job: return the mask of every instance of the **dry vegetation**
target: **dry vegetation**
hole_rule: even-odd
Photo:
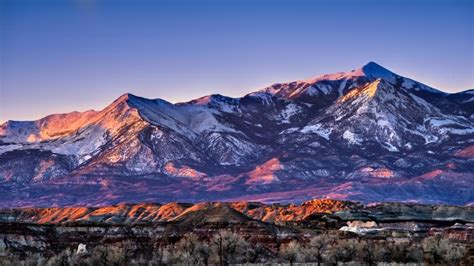
[[[472,244],[446,239],[439,235],[431,236],[420,239],[386,239],[355,236],[348,236],[344,237],[328,232],[307,238],[297,239],[284,243],[277,243],[277,246],[259,243],[251,243],[235,232],[225,230],[221,230],[209,237],[203,237],[193,233],[189,233],[182,236],[173,243],[153,243],[139,247],[135,242],[125,240],[121,242],[107,243],[93,247],[88,247],[87,253],[79,254],[74,249],[67,249],[52,253],[32,253],[27,251],[21,253],[5,250],[0,258],[0,265],[221,265],[267,263],[283,263],[292,265],[296,263],[332,264],[353,262],[357,264],[374,265],[379,262],[414,263],[423,263],[445,265],[470,265],[468,254]]]

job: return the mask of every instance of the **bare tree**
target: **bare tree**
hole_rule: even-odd
[[[73,252],[69,249],[65,249],[63,250],[57,254],[51,257],[46,264],[47,265],[69,265],[71,261],[71,257]]]
[[[387,242],[387,247],[389,256],[388,257],[388,261],[402,263],[419,263],[423,261],[423,251],[418,243],[414,243],[413,241],[405,241],[397,240]]]
[[[104,265],[117,264],[122,264],[125,262],[124,259],[124,252],[120,247],[116,246],[102,245],[103,246],[98,246],[94,248],[93,247],[92,254],[92,258],[91,258],[95,265],[96,264]]]
[[[431,262],[435,264],[446,263],[453,263],[461,261],[466,255],[467,250],[466,247],[460,244],[446,238],[443,238],[442,235],[437,235],[429,237],[422,240],[422,246],[424,252],[431,255]]]
[[[199,245],[197,236],[193,234],[187,234],[178,242],[174,248],[174,252],[177,260],[180,264],[189,265],[195,265],[199,263],[199,257],[196,251],[197,246]]]
[[[208,243],[204,242],[200,242],[200,243],[197,248],[196,251],[199,255],[202,261],[202,262],[205,266],[209,265],[210,254],[211,250]]]
[[[160,243],[155,242],[153,245],[153,248],[151,252],[151,259],[152,265],[164,265],[166,260],[168,259],[169,252],[167,248],[165,247]]]
[[[210,253],[208,244],[202,241],[200,241],[197,235],[191,233],[185,235],[177,244],[175,247],[175,253],[177,260],[180,264],[191,265],[203,264],[207,265],[208,263]]]
[[[309,257],[310,261],[316,261],[320,266],[320,263],[324,261],[323,257],[328,249],[330,248],[330,246],[334,241],[333,237],[332,239],[328,234],[323,234],[312,237],[306,247],[306,252]]]
[[[291,266],[296,262],[300,261],[302,259],[304,251],[302,246],[295,240],[292,241],[285,245],[281,246],[279,254],[282,259],[289,262]]]
[[[214,253],[218,255],[218,261],[219,265],[226,265],[237,262],[240,260],[242,254],[246,243],[244,239],[239,235],[235,233],[224,230],[221,230],[215,234],[211,239],[211,243],[214,249]]]
[[[446,247],[446,250],[443,255],[445,261],[455,264],[459,264],[463,259],[467,257],[467,247],[463,245],[459,244],[461,243],[450,242],[449,244],[451,244]]]
[[[112,246],[108,247],[108,258],[111,264],[116,265],[122,265],[126,263],[126,259],[130,256],[126,254],[128,250],[120,246]]]
[[[385,241],[376,240],[370,239],[362,239],[358,241],[356,259],[361,262],[367,263],[369,265],[374,265],[378,262],[385,262],[388,258],[388,252]]]
[[[357,251],[357,247],[358,243],[355,239],[341,239],[336,242],[331,250],[332,260],[336,262],[350,262],[354,257]]]
[[[246,246],[244,248],[243,258],[245,263],[257,263],[259,259],[261,256],[265,251],[262,245],[261,244],[251,245],[250,243],[246,242]]]

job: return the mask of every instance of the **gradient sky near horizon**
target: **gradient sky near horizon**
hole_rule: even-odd
[[[444,91],[453,92],[474,88],[474,1],[423,0],[351,1],[347,0],[319,1],[288,0],[222,1],[201,0],[145,1],[99,0],[55,1],[1,0],[0,5],[0,121],[37,119],[49,114],[92,109],[100,110],[126,91],[148,98],[162,98],[172,102],[184,101],[214,93],[237,97],[274,83],[308,78],[322,74],[350,70],[374,61],[396,73],[409,77]]]

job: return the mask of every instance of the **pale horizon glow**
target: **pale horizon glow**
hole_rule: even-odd
[[[325,74],[348,71],[374,61],[397,74],[413,79],[440,90],[452,93],[474,88],[474,1],[417,0],[383,1],[368,0],[356,1],[340,0],[332,1],[276,0],[238,1],[190,0],[134,1],[65,1],[45,0],[40,2],[4,0],[0,4],[0,123],[10,120],[35,120],[50,114],[102,109],[125,92],[148,98],[161,98],[173,103],[189,101],[210,94],[220,94],[231,97],[239,97],[275,83],[309,79]]]

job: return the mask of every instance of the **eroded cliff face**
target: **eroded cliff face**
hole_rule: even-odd
[[[463,241],[474,241],[474,210],[472,206],[463,207],[455,206],[409,204],[401,203],[384,203],[365,206],[359,203],[326,199],[305,202],[299,205],[267,204],[251,202],[211,202],[195,204],[178,203],[158,204],[124,204],[101,207],[36,208],[6,209],[0,210],[0,248],[20,250],[60,250],[66,247],[75,248],[81,243],[98,244],[128,241],[140,249],[139,245],[171,243],[187,233],[194,233],[204,238],[211,236],[220,230],[237,232],[252,242],[265,244],[274,249],[280,244],[304,236],[316,235],[323,231],[332,231],[339,234],[376,235],[387,237],[417,237],[432,234],[440,234]]]
[[[219,221],[244,221],[248,219],[277,224],[288,222],[298,222],[310,220],[317,216],[329,216],[342,221],[350,221],[354,220],[383,222],[400,221],[448,221],[474,222],[474,206],[427,205],[410,203],[382,203],[365,205],[355,202],[327,199],[316,199],[297,204],[267,204],[256,202],[206,202],[195,204],[173,202],[165,204],[150,203],[130,204],[124,204],[96,207],[13,208],[0,210],[0,222],[9,223],[24,223],[53,225],[58,224],[94,224],[127,225],[173,222],[196,218],[193,217],[201,213],[201,220],[212,219]]]
[[[315,214],[329,214],[341,211],[362,208],[362,204],[346,201],[323,199],[306,201],[301,204],[266,204],[255,202],[207,202],[195,204],[181,203],[174,202],[165,204],[146,203],[138,204],[123,204],[99,207],[77,207],[29,208],[0,209],[0,221],[5,222],[44,224],[98,223],[109,224],[136,224],[179,221],[184,219],[183,217],[194,215],[200,212],[212,212],[212,217],[227,220],[231,219],[237,212],[244,220],[244,217],[271,223],[302,221]],[[202,219],[209,219],[208,215]]]

